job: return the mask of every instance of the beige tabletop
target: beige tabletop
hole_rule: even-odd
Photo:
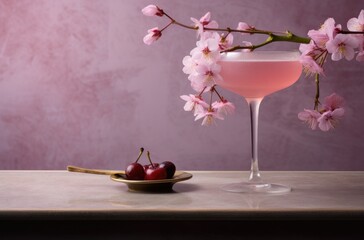
[[[150,193],[130,192],[124,183],[112,181],[108,175],[100,175],[61,171],[9,171],[1,170],[0,175],[0,219],[38,218],[61,219],[93,218],[98,219],[160,219],[179,219],[183,220],[194,219],[236,220],[253,219],[272,219],[279,218],[294,219],[317,218],[364,219],[364,172],[356,171],[334,171],[314,172],[306,171],[262,172],[263,179],[273,183],[286,184],[292,186],[292,192],[283,195],[234,193],[222,191],[221,186],[228,183],[246,180],[249,172],[227,171],[186,171],[194,175],[191,179],[174,184],[172,193]]]

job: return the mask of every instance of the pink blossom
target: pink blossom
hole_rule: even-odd
[[[316,47],[317,48],[315,43],[312,39],[309,44],[300,44],[299,46],[299,50],[302,54],[303,55],[307,55],[315,51]]]
[[[299,113],[298,116],[299,119],[307,123],[310,128],[314,130],[318,126],[321,131],[327,131],[335,127],[339,120],[344,114],[344,108],[342,107],[344,102],[343,98],[334,93],[324,99],[323,109],[319,111],[313,110],[304,109],[304,111]]]
[[[338,108],[333,111],[327,111],[322,114],[320,118],[317,119],[319,128],[323,131],[327,131],[334,128],[338,122],[339,118],[341,118],[344,114],[344,109],[342,108]]]
[[[156,41],[161,37],[162,33],[158,28],[159,27],[156,27],[148,30],[148,34],[143,38],[144,43],[148,45],[152,45],[151,44]]]
[[[319,61],[322,65],[322,62],[326,56],[326,50],[327,49],[318,47],[315,42],[312,39],[309,44],[300,44],[299,49],[301,53],[300,62],[302,63],[304,70],[307,74],[323,74],[323,68],[318,63]]]
[[[219,42],[220,44],[220,35],[216,32],[203,32],[200,40],[196,44],[197,47],[191,50],[190,54],[191,56],[184,57],[183,62],[184,66],[183,71],[184,73],[189,74],[188,78],[191,82],[191,86],[195,91],[199,92],[203,91],[205,92],[210,90],[213,85],[215,85],[215,81],[221,80],[222,79],[219,73],[221,67],[217,63],[221,56]]]
[[[364,36],[360,36],[362,37],[357,39],[359,39],[359,45],[358,50],[359,48],[359,53],[357,54],[356,59],[357,61],[362,62],[364,61]]]
[[[360,11],[358,18],[351,18],[347,23],[347,27],[350,31],[354,31],[363,32],[364,30],[364,9]],[[356,60],[360,62],[364,61],[364,35],[362,34],[356,34],[352,36],[355,37],[356,37],[359,43],[359,51],[356,57]]]
[[[190,80],[192,89],[196,91],[197,92],[207,92],[212,88],[207,86],[204,83],[204,82],[199,81],[195,80],[195,78],[197,74],[192,74],[187,78]]]
[[[328,96],[325,98],[323,106],[326,111],[334,111],[335,109],[342,108],[344,104],[344,99],[340,96],[335,93],[332,93],[332,94]]]
[[[234,113],[235,109],[235,108],[234,104],[224,99],[223,101],[217,101],[212,104],[213,109],[217,109],[215,110],[220,114],[224,114],[226,115]]]
[[[213,31],[205,31],[201,33],[200,37],[200,41],[204,41],[211,38],[215,39],[219,42],[221,39],[220,35],[217,32]]]
[[[310,56],[306,55],[302,55],[301,54],[300,61],[302,64],[304,69],[307,73],[318,74],[322,74],[323,72],[323,71],[322,67],[318,65],[316,61]]]
[[[359,18],[352,18],[348,20],[347,24],[347,28],[351,31],[360,31],[358,32],[364,31],[364,8],[360,13],[358,17]]]
[[[218,119],[223,120],[224,118],[217,112],[212,109],[203,109],[205,110],[201,112],[196,115],[195,120],[196,121],[202,118],[203,118],[202,124],[200,125],[207,126],[217,123],[215,121],[215,119]]]
[[[325,31],[319,30],[311,30],[308,32],[308,36],[314,41],[315,45],[316,45],[321,48],[324,48],[328,40],[329,42],[329,37],[326,33]]]
[[[357,61],[362,62],[364,61],[364,51],[363,50],[361,51],[357,54],[356,59]]]
[[[196,48],[192,49],[190,55],[191,53],[192,58],[197,59],[201,59],[203,58],[210,63],[213,63],[218,61],[220,57],[219,46],[220,41],[220,37],[218,33],[215,32],[215,33],[208,38],[199,40],[196,44],[197,46]]]
[[[164,15],[164,14],[163,10],[158,7],[154,5],[150,5],[146,6],[146,7],[142,9],[142,13],[147,16],[160,16],[160,17]]]
[[[185,56],[182,61],[183,65],[184,65],[183,69],[182,69],[185,74],[193,74],[195,71],[196,66],[198,65],[195,59],[190,56]]]
[[[344,57],[348,60],[352,60],[354,57],[355,53],[354,48],[358,47],[358,42],[356,38],[350,35],[340,34],[339,34],[335,36],[335,38],[327,42],[326,45],[328,52],[332,54],[331,58],[333,61],[337,61],[343,58]]]
[[[321,28],[327,35],[329,38],[329,40],[334,38],[342,29],[341,25],[339,24],[335,25],[335,20],[332,18],[328,18],[324,23]]]
[[[238,25],[237,30],[244,31],[250,31],[256,29],[252,26],[251,26],[248,24],[244,22],[239,22]],[[245,33],[243,32],[240,34],[244,35],[248,35],[251,33]]]
[[[200,83],[207,87],[211,87],[216,84],[216,82],[223,80],[219,73],[221,69],[221,66],[215,63],[213,64],[199,64],[196,68],[196,75],[191,75],[191,79],[190,79],[192,82],[197,81],[195,82]]]
[[[211,13],[209,12],[208,11],[205,15],[200,18],[199,23],[203,25],[204,26],[208,25],[210,23]]]
[[[316,43],[312,40],[311,40],[309,44],[300,44],[299,46],[299,50],[302,54],[303,55],[307,55],[315,59],[320,56],[321,56],[324,51],[327,49],[318,47]]]
[[[321,116],[321,115],[318,111],[314,110],[304,109],[304,111],[299,113],[298,116],[298,118],[308,124],[309,127],[313,130],[315,130],[318,125],[318,120]]]
[[[191,17],[191,20],[195,23],[195,27],[199,28],[198,29],[197,34],[197,36],[201,35],[204,30],[205,27],[210,28],[217,28],[218,26],[217,22],[216,21],[212,21],[210,20],[211,16],[210,12],[207,12],[204,16],[199,19],[201,20],[198,20],[194,18]]]
[[[219,45],[219,49],[222,50],[228,49],[232,46],[233,42],[233,35],[231,34],[226,35],[228,36],[221,36],[220,38]]]
[[[362,51],[358,53],[356,59],[357,61],[362,62],[364,61],[364,51]]]
[[[198,96],[191,94],[188,95],[184,95],[180,96],[180,98],[186,101],[184,108],[185,111],[194,111],[194,114],[195,116],[201,112],[203,112],[205,107],[206,109],[209,105],[205,102],[203,100],[201,96]]]
[[[341,25],[336,25],[335,27],[335,21],[333,18],[329,18],[325,20],[325,21],[320,28],[321,29],[315,30],[309,30],[308,35],[314,42],[319,48],[325,48],[326,43],[331,39],[333,39],[336,35],[341,29]]]

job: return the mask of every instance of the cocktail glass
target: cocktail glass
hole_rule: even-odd
[[[218,86],[240,95],[247,101],[250,112],[251,134],[251,164],[250,175],[247,181],[243,182],[229,184],[222,186],[223,190],[231,192],[253,192],[276,193],[286,193],[291,191],[291,187],[279,184],[265,182],[262,178],[258,165],[258,123],[259,107],[264,97],[268,95],[286,88],[292,85],[300,78],[302,71],[302,66],[299,60],[300,53],[296,51],[255,51],[251,52],[233,52],[223,53],[220,61],[222,81],[217,82]]]

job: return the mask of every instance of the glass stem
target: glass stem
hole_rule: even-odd
[[[249,182],[255,183],[259,183],[262,182],[262,181],[259,170],[258,163],[258,124],[259,108],[260,104],[263,99],[264,98],[246,98],[247,103],[248,102],[250,113],[251,135],[251,154],[252,154],[250,175],[249,178]]]

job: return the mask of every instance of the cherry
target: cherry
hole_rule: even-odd
[[[150,168],[155,168],[159,166],[159,163],[153,163],[153,165],[151,164],[144,165],[144,171],[148,171],[146,170]]]
[[[167,173],[165,168],[161,168],[159,164],[151,162],[150,153],[151,152],[147,151],[147,155],[150,162],[150,165],[146,165],[148,166],[145,172],[145,180],[155,180],[166,179],[167,177]]]
[[[145,177],[145,173],[144,168],[138,161],[140,158],[144,150],[144,148],[140,148],[140,152],[138,157],[135,162],[128,165],[125,171],[126,177],[129,180],[143,180]]]
[[[166,161],[159,164],[160,169],[161,168],[165,168],[166,169],[167,177],[168,178],[173,178],[174,174],[175,174],[176,168],[175,164],[170,161]]]
[[[166,170],[163,168],[157,167],[155,168],[148,168],[145,173],[145,180],[157,180],[166,179],[167,175]]]
[[[128,180],[143,180],[145,176],[145,172],[143,166],[141,164],[137,163],[132,163],[127,166],[125,173]]]
[[[150,163],[151,164],[144,165],[144,166],[139,163],[138,162],[140,158],[144,151],[144,148],[140,148],[140,152],[138,157],[135,162],[128,165],[125,171],[126,177],[129,180],[157,180],[164,179],[173,178],[174,175],[176,170],[176,166],[170,161],[165,161],[161,163],[153,163],[150,157],[150,153],[151,152],[147,151],[147,156]]]

